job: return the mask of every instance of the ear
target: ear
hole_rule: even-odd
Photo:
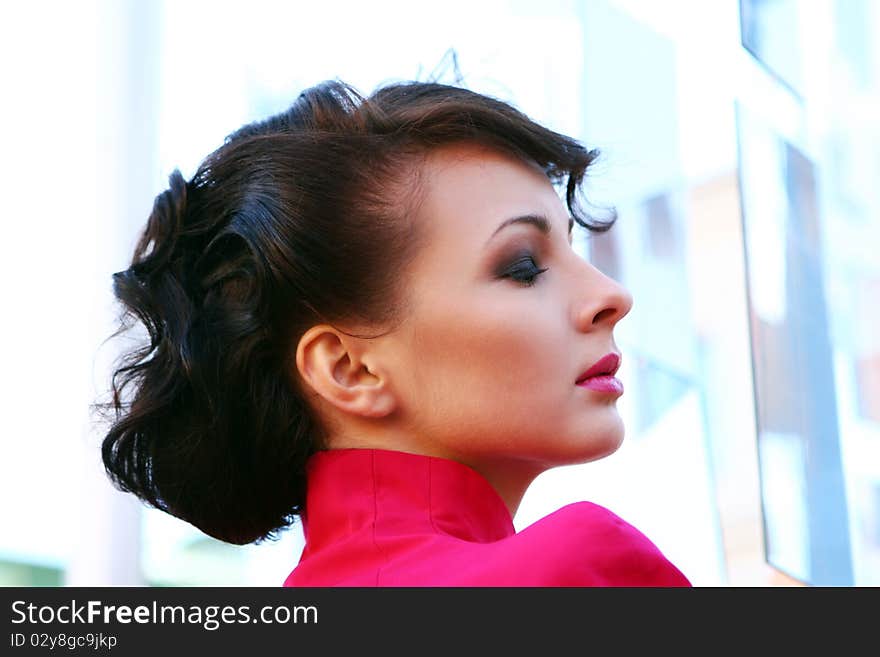
[[[325,400],[337,408],[348,413],[365,417],[383,417],[395,410],[397,403],[387,379],[367,365],[369,357],[364,351],[364,340],[344,334],[326,323],[309,328],[298,342],[296,353],[296,366],[301,376],[308,385]]]

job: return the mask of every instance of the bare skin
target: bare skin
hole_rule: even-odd
[[[297,371],[330,432],[328,447],[390,449],[456,460],[473,468],[491,483],[514,517],[527,487],[542,472],[555,466],[588,462],[613,453],[623,441],[624,427],[616,407],[617,395],[576,386],[574,381],[591,365],[610,352],[617,352],[612,329],[632,308],[632,297],[626,289],[594,268],[571,248],[569,212],[550,182],[539,168],[477,145],[457,144],[434,151],[427,164],[427,192],[417,220],[430,236],[406,275],[410,309],[403,323],[387,335],[374,339],[354,338],[325,323],[309,328],[296,347]],[[515,222],[495,232],[505,220],[527,214],[545,216],[551,228],[548,235],[528,222]]]

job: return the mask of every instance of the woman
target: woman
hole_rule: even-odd
[[[301,518],[307,543],[298,565],[284,583],[293,586],[484,586],[689,585],[688,581],[642,533],[602,507],[585,502],[569,505],[516,534],[511,521],[529,484],[547,468],[596,460],[617,450],[625,431],[615,405],[624,388],[614,375],[621,361],[612,330],[631,308],[630,293],[579,257],[570,245],[574,222],[596,232],[611,226],[584,218],[575,197],[596,152],[535,123],[508,104],[461,88],[419,81],[387,85],[365,98],[341,81],[327,81],[303,92],[288,111],[240,129],[204,161],[189,183],[175,170],[168,189],[158,196],[129,268],[114,275],[115,296],[149,330],[150,344],[128,355],[113,377],[115,420],[102,445],[107,473],[120,488],[224,541],[241,544],[263,539]],[[564,183],[565,204],[554,186]]]

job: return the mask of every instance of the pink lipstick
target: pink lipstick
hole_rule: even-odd
[[[624,390],[622,382],[614,376],[620,365],[620,355],[612,352],[608,354],[595,363],[576,380],[576,385],[596,391],[622,395]]]
[[[602,375],[601,376],[591,377],[577,384],[578,386],[601,392],[614,393],[612,394],[622,395],[624,391],[622,382],[614,376]]]

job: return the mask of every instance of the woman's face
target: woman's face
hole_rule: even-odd
[[[403,323],[382,346],[398,401],[398,416],[407,435],[420,442],[422,452],[456,459],[485,472],[501,462],[518,463],[537,472],[556,465],[585,462],[614,452],[625,432],[615,404],[621,393],[594,390],[574,384],[581,374],[607,354],[618,351],[613,338],[613,327],[631,310],[632,298],[626,289],[597,270],[571,248],[569,211],[544,173],[510,157],[472,144],[449,146],[432,154],[426,169],[426,196],[416,221],[428,237],[406,278],[411,307]],[[508,221],[524,215],[544,216],[550,229],[545,233],[529,221]]]

